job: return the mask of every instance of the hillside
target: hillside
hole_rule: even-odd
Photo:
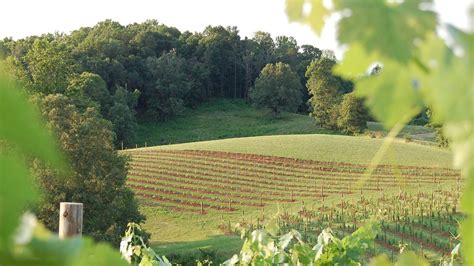
[[[250,106],[245,100],[237,99],[233,100],[229,99],[214,99],[201,105],[195,109],[187,109],[184,113],[177,117],[165,122],[159,122],[141,121],[138,128],[135,142],[140,148],[146,141],[148,146],[160,145],[219,139],[241,137],[268,135],[293,134],[312,134],[316,133],[327,134],[335,133],[329,130],[323,129],[316,126],[314,119],[306,115],[290,113],[282,113],[281,118],[272,118],[267,110],[258,110]]]
[[[288,135],[236,138],[212,141],[205,141],[171,145],[143,148],[143,150],[150,150],[154,149],[167,150],[203,150],[247,153],[303,159],[323,161],[349,162],[354,163],[368,164],[382,144],[383,139],[375,139],[363,136],[358,137],[334,135],[312,134],[304,134],[302,135]],[[450,151],[432,146],[423,145],[415,143],[407,143],[402,140],[396,140],[390,148],[382,163],[387,164],[394,164],[420,166],[451,167],[451,155]]]
[[[317,126],[314,119],[308,115],[283,112],[280,118],[272,118],[268,110],[254,108],[243,99],[213,99],[199,106],[195,109],[187,109],[179,116],[164,122],[154,122],[142,120],[137,127],[136,137],[132,142],[132,148],[138,145],[138,147],[149,146],[193,142],[200,141],[242,137],[295,134],[342,134],[335,131],[324,129]],[[423,141],[423,143],[434,141],[434,134],[432,129],[420,126],[407,125],[399,135],[400,139],[409,134],[414,140]],[[384,136],[387,132],[380,123],[374,122],[368,122],[368,131],[378,132]]]

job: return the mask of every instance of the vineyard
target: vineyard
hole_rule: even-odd
[[[342,162],[331,162],[231,152],[196,150],[173,150],[145,149],[128,151],[132,158],[127,184],[134,190],[142,205],[164,208],[176,213],[188,213],[204,217],[234,214],[229,220],[221,219],[218,229],[225,234],[235,233],[231,222],[257,229],[275,218],[272,211],[277,204],[280,210],[277,220],[282,232],[296,228],[311,242],[326,226],[332,228],[341,237],[350,233],[363,224],[369,218],[375,216],[381,217],[382,233],[377,236],[376,245],[371,249],[374,254],[384,252],[391,256],[397,253],[401,247],[416,251],[432,261],[438,260],[449,253],[458,241],[458,221],[464,216],[457,211],[463,182],[458,171],[449,168],[393,165],[379,165],[367,181],[363,178],[368,165]],[[293,206],[289,212],[285,206]],[[245,212],[254,214],[246,217]]]
[[[158,205],[178,211],[205,213],[210,211],[233,212],[250,208],[262,208],[269,204],[308,201],[324,201],[324,198],[336,195],[342,197],[357,193],[370,193],[381,191],[386,188],[427,185],[439,187],[446,183],[460,185],[460,173],[447,168],[420,167],[408,166],[380,165],[362,186],[357,185],[362,178],[367,166],[356,164],[302,160],[279,157],[225,152],[188,150],[184,151],[162,150],[143,150],[133,152],[130,172],[128,178],[128,184],[143,201],[145,205]]]

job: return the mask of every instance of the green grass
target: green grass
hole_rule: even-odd
[[[222,151],[248,153],[295,158],[328,161],[346,162],[368,164],[382,144],[384,139],[375,139],[364,136],[360,137],[333,135],[311,134],[301,135],[289,135],[269,136],[227,139],[212,141],[206,141],[144,148],[146,149],[201,150]],[[428,166],[451,167],[452,153],[448,150],[439,148],[415,143],[407,143],[402,140],[395,140],[382,161],[385,164],[394,164],[420,166]]]
[[[403,138],[407,135],[411,136],[414,140],[424,141],[431,142],[435,142],[435,134],[433,129],[428,127],[415,125],[406,125],[398,135],[397,137],[402,138]],[[368,122],[367,124],[369,132],[370,131],[374,131],[372,132],[378,131],[382,132],[386,134],[388,130],[384,128],[382,124],[377,122]]]
[[[189,142],[207,140],[211,140],[238,137],[289,134],[308,134],[315,133],[332,134],[336,132],[317,127],[314,119],[307,115],[296,114],[292,113],[282,113],[281,117],[277,118],[273,118],[267,110],[258,110],[252,107],[243,100],[218,99],[202,104],[196,109],[188,109],[181,115],[173,119],[166,122],[149,122],[141,121],[138,127],[136,140],[132,142],[134,147],[136,142],[140,148],[146,141],[148,146]]]
[[[177,117],[165,122],[140,121],[136,134],[136,138],[131,142],[131,146],[143,147],[145,143],[149,146],[192,142],[199,141],[242,137],[276,135],[299,134],[342,134],[338,132],[321,128],[316,125],[314,118],[307,115],[283,112],[279,118],[273,118],[268,110],[262,109],[255,109],[242,99],[214,99],[201,105],[195,109],[188,109],[182,114]],[[414,140],[434,142],[434,134],[432,129],[421,126],[407,125],[398,136],[402,138],[408,133]],[[379,122],[368,122],[368,131],[388,132]]]

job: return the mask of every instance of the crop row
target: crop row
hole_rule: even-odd
[[[228,152],[215,151],[193,150],[185,150],[181,151],[175,150],[143,150],[141,151],[134,151],[132,156],[144,155],[160,156],[164,154],[172,154],[180,156],[185,156],[189,155],[196,156],[203,158],[209,158],[230,160],[230,159],[250,162],[254,162],[269,165],[278,165],[288,167],[324,167],[331,169],[337,168],[364,172],[367,168],[367,165],[343,162],[308,160],[274,156]],[[400,171],[407,170],[407,173],[411,173],[415,172],[420,174],[427,170],[431,175],[433,173],[445,176],[453,175],[458,176],[459,172],[450,168],[434,167],[408,166],[404,165],[378,165],[376,170],[393,172],[391,171]]]

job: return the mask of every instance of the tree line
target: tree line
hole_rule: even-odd
[[[124,26],[111,20],[107,20],[90,27],[84,27],[67,34],[47,34],[40,36],[33,36],[18,40],[6,39],[0,41],[0,52],[6,60],[15,78],[22,81],[23,85],[33,92],[45,95],[59,93],[74,99],[76,105],[84,108],[92,106],[99,110],[103,117],[112,122],[116,137],[116,144],[121,142],[128,143],[133,139],[136,116],[155,121],[165,121],[172,118],[187,107],[194,107],[207,99],[216,97],[239,98],[247,99],[261,70],[268,64],[281,62],[290,66],[297,75],[302,85],[307,82],[306,71],[311,62],[320,58],[323,53],[320,49],[311,45],[299,46],[293,37],[281,36],[274,38],[267,32],[256,32],[252,38],[240,37],[237,27],[208,26],[201,32],[180,32],[178,29],[161,24],[154,20]],[[301,100],[297,110],[306,114],[309,93],[304,86],[300,88]]]

